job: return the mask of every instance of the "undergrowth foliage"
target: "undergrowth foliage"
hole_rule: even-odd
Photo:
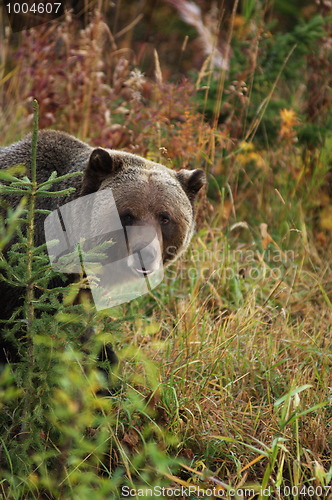
[[[217,498],[329,498],[332,475],[331,451],[331,356],[332,288],[331,249],[332,211],[331,170],[331,2],[293,2],[285,13],[285,2],[225,2],[223,11],[205,1],[197,2],[165,2],[157,8],[149,1],[114,7],[112,20],[101,8],[85,14],[84,26],[69,12],[64,20],[31,29],[10,44],[1,52],[0,123],[4,143],[11,143],[33,128],[32,102],[36,96],[40,107],[39,126],[65,130],[92,144],[134,152],[176,168],[203,167],[209,173],[208,199],[199,201],[196,235],[187,254],[168,269],[164,281],[152,294],[98,315],[89,302],[73,305],[80,284],[66,286],[65,278],[54,275],[42,248],[33,246],[34,201],[40,188],[21,165],[1,174],[5,214],[1,221],[1,279],[16,287],[23,301],[1,333],[16,343],[23,361],[7,366],[0,377],[0,492],[4,498],[121,498],[123,485],[142,497],[156,496],[155,486],[173,488],[166,495],[177,497],[180,487],[193,489],[181,491],[182,496]],[[111,369],[97,359],[101,347],[111,341],[120,357],[119,367]],[[83,341],[86,330],[94,332],[89,341]],[[21,200],[13,207],[7,196]]]
[[[17,499],[39,484],[44,488],[57,487],[61,482],[62,471],[68,461],[77,464],[84,460],[88,440],[82,440],[82,433],[88,423],[97,427],[104,418],[95,416],[95,409],[101,409],[93,391],[102,385],[97,373],[84,362],[82,352],[77,351],[77,339],[89,322],[88,315],[83,318],[79,311],[72,310],[72,316],[67,312],[67,321],[54,322],[54,314],[62,315],[63,306],[60,297],[65,293],[65,288],[48,289],[53,275],[43,247],[34,247],[34,219],[38,210],[34,207],[39,193],[51,196],[53,192],[45,193],[45,187],[37,185],[35,153],[37,141],[37,122],[34,128],[31,174],[22,178],[14,176],[9,172],[2,173],[2,179],[11,184],[2,186],[2,195],[23,197],[28,202],[18,222],[21,228],[17,233],[17,240],[8,252],[2,255],[1,266],[3,280],[23,296],[22,304],[3,327],[3,335],[15,344],[22,360],[11,371],[8,365],[2,373],[2,385],[6,387],[5,410],[1,416],[2,456],[2,488],[10,497],[13,490]],[[100,447],[105,440],[102,430],[94,438]],[[73,415],[81,409],[80,417],[73,426]],[[70,458],[66,450],[70,442]],[[19,477],[29,478],[28,484]],[[84,390],[78,380],[84,380]],[[44,470],[40,475],[39,468]]]
[[[151,84],[133,63],[115,50],[112,44],[112,36],[101,15],[97,13],[85,29],[77,30],[69,13],[63,23],[28,30],[15,56],[18,70],[9,85],[8,93],[15,84],[15,92],[19,93],[27,111],[31,108],[32,96],[38,96],[40,107],[40,128],[46,128],[54,125],[74,135],[111,148],[125,148],[132,152],[144,155],[148,154],[175,161],[184,166],[198,157],[202,147],[200,136],[203,130],[206,136],[209,129],[197,112],[194,100],[195,88],[194,84],[185,78],[180,84],[159,81],[158,85]],[[26,124],[33,117],[27,113]]]
[[[32,166],[30,176],[16,177],[9,171],[0,172],[5,184],[1,187],[4,199],[15,196],[26,200],[26,207],[15,221],[21,226],[17,232],[17,239],[8,252],[3,252],[1,262],[1,279],[22,295],[22,305],[15,310],[11,318],[2,325],[2,335],[14,344],[19,354],[19,362],[7,366],[1,373],[2,400],[1,431],[1,487],[6,497],[23,498],[40,490],[48,498],[67,498],[73,488],[76,494],[84,499],[95,483],[103,486],[104,494],[116,494],[119,484],[126,485],[123,470],[118,468],[119,455],[124,454],[122,462],[127,465],[128,485],[132,483],[132,464],[127,464],[126,453],[119,442],[120,436],[130,444],[126,427],[135,419],[145,421],[149,416],[147,393],[143,395],[129,388],[122,402],[122,387],[114,368],[111,381],[106,375],[111,368],[98,360],[98,354],[104,343],[110,341],[110,334],[116,330],[118,320],[107,317],[96,320],[96,314],[90,304],[72,305],[80,285],[54,287],[55,274],[52,270],[45,252],[45,245],[34,247],[35,215],[41,211],[35,207],[38,196],[55,196],[51,189],[58,180],[54,175],[42,185],[36,184],[36,147],[38,138],[37,105],[35,100],[35,120],[32,153]],[[156,433],[162,442],[166,438],[157,425],[155,430],[145,430],[145,441],[153,458],[156,453],[155,470],[175,462],[165,457],[160,464],[157,449],[149,438]],[[112,384],[117,387],[116,410],[113,405],[114,396],[108,391]],[[86,332],[93,329],[93,341],[83,341]],[[109,481],[98,479],[92,471],[113,479]],[[56,192],[57,197],[67,195],[72,188]],[[100,395],[102,389],[107,390],[108,397]],[[143,452],[140,460],[143,465],[145,457]],[[144,385],[149,386],[149,374]],[[106,369],[103,373],[98,367]]]

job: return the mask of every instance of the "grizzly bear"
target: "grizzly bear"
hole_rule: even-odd
[[[70,215],[72,227],[66,234],[70,236],[70,231],[87,232],[92,235],[96,245],[102,241],[99,235],[106,232],[109,223],[109,240],[118,234],[121,241],[116,250],[111,249],[113,263],[120,259],[125,245],[126,257],[118,275],[141,276],[147,277],[176,260],[187,248],[194,230],[194,203],[196,195],[205,183],[205,173],[199,169],[174,171],[158,163],[153,162],[134,154],[102,148],[95,148],[63,132],[48,130],[39,131],[37,151],[37,180],[39,184],[48,180],[52,172],[56,171],[58,177],[68,173],[83,172],[82,176],[75,176],[53,185],[52,190],[60,190],[70,187],[75,188],[75,192],[62,198],[54,197],[37,198],[37,208],[52,211],[49,221],[48,228],[62,227],[61,207],[75,206]],[[0,168],[6,168],[21,163],[25,164],[29,173],[31,161],[32,135],[30,134],[20,141],[7,147],[0,148]],[[7,319],[14,308],[13,291],[0,283],[1,302],[0,319]],[[45,233],[44,229],[45,215],[38,213],[36,217],[35,244],[39,245],[45,242]],[[115,206],[117,225],[112,228],[111,213],[111,206]],[[57,251],[50,250],[51,261],[57,258]],[[100,225],[103,229],[97,233],[93,231]],[[6,358],[6,353],[0,352],[1,358]],[[118,266],[113,266],[114,276]],[[0,339],[0,351],[4,350]],[[71,203],[77,199],[76,205]],[[58,234],[55,230],[55,240]]]

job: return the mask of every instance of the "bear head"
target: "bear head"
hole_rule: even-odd
[[[99,148],[92,150],[84,175],[80,197],[105,190],[111,189],[122,226],[126,231],[126,243],[129,256],[128,266],[137,273],[143,272],[147,274],[156,270],[162,265],[168,265],[179,257],[187,248],[194,229],[194,202],[197,194],[206,182],[204,171],[200,169],[174,171],[160,164],[145,159],[133,154]],[[139,251],[145,247],[144,266],[138,259]],[[103,217],[103,207],[97,207],[100,211],[100,217]],[[94,210],[94,225],[96,222],[96,212]]]

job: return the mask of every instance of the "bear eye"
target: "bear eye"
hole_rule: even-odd
[[[134,217],[131,211],[129,210],[127,210],[120,216],[122,224],[126,226],[131,225],[134,221]]]
[[[164,225],[168,224],[171,220],[171,219],[170,215],[166,212],[162,212],[164,213],[159,214],[159,218],[160,224]]]

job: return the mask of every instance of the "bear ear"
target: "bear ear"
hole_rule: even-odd
[[[90,155],[89,161],[84,173],[81,195],[92,193],[97,191],[100,185],[105,178],[114,174],[122,168],[123,162],[119,156],[111,156],[107,150],[100,148],[95,148]]]
[[[178,172],[176,176],[190,200],[192,202],[199,191],[206,183],[206,178],[204,170],[199,169],[191,170],[193,171],[183,169]]]

